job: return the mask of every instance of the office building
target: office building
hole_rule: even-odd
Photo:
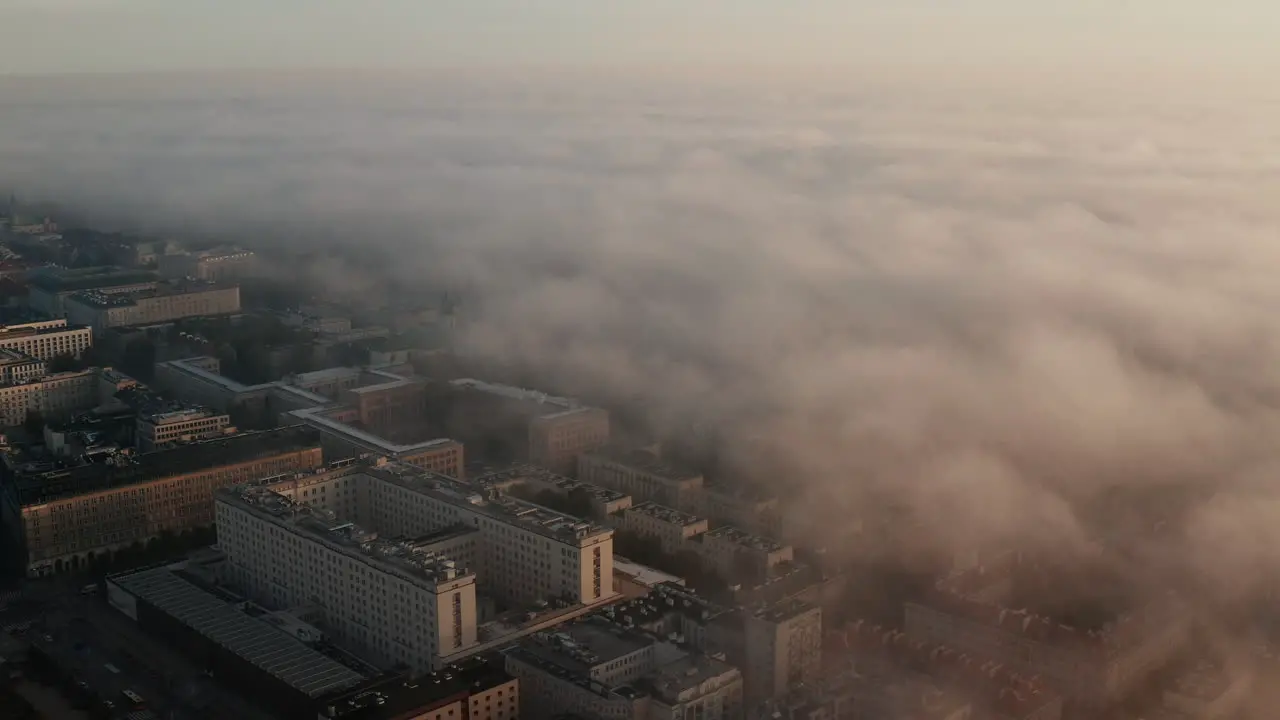
[[[139,450],[146,452],[167,446],[214,438],[227,433],[231,425],[229,415],[208,408],[177,403],[166,402],[161,406],[148,408],[138,413],[135,437]]]
[[[29,379],[41,377],[46,374],[46,366],[44,362],[24,353],[18,351],[0,348],[0,385],[10,385],[23,382]]]
[[[92,368],[85,370],[51,374],[27,379],[0,387],[0,424],[11,426],[21,424],[29,413],[39,413],[44,419],[65,419],[75,412],[93,408],[97,404],[98,392],[98,369]]]
[[[478,657],[448,666],[433,674],[377,680],[322,700],[318,713],[312,717],[319,720],[517,720],[519,716],[519,682],[487,658]]]
[[[20,534],[16,539],[23,549],[22,563],[30,577],[83,568],[91,559],[168,532],[176,532],[213,525],[213,492],[219,488],[275,475],[321,467],[322,458],[317,436],[307,428],[297,427],[241,434],[133,456],[118,452],[102,462],[66,467],[4,468],[3,525]]]
[[[735,526],[752,532],[777,537],[781,530],[781,514],[778,498],[749,489],[720,484],[714,485],[707,484],[698,492],[692,494],[693,507],[683,508],[715,522]]]
[[[908,638],[948,646],[978,658],[1003,664],[1026,676],[1040,675],[1065,698],[1067,717],[1095,717],[1125,699],[1155,673],[1161,670],[1186,644],[1190,626],[1189,613],[1174,596],[1159,596],[1131,604],[1124,596],[1129,586],[1125,579],[1107,570],[1100,557],[1084,557],[1070,564],[1044,565],[1013,552],[978,566],[954,572],[939,582],[928,600],[906,604],[905,629]],[[1073,612],[1076,606],[1088,608],[1088,614]],[[1083,617],[1091,623],[1082,627]]]
[[[471,379],[451,380],[445,397],[433,399],[445,416],[444,422],[449,436],[457,438],[470,447],[478,448],[483,459],[490,462],[527,462],[563,474],[574,473],[578,455],[603,446],[609,440],[609,416],[605,410],[582,405],[573,399],[551,396],[545,393]]]
[[[725,720],[743,717],[743,679],[738,669],[712,656],[687,652],[672,644],[598,616],[557,628],[554,632],[537,633],[506,654],[506,670],[521,681],[522,717],[537,720],[549,719],[567,712],[584,716],[642,720],[649,717]]]
[[[475,484],[495,488],[503,492],[517,490],[528,496],[536,496],[542,493],[549,493],[557,497],[565,505],[583,505],[585,510],[582,514],[600,522],[614,523],[621,513],[632,506],[632,499],[625,493],[573,479],[537,466],[522,464],[500,469],[484,469],[468,478]]]
[[[64,300],[64,307],[69,321],[91,327],[96,334],[109,328],[139,326],[166,323],[186,318],[237,313],[241,310],[239,286],[218,285],[201,281],[175,281],[155,284],[149,287],[126,292],[105,292],[98,290],[86,290],[71,295]]]
[[[773,575],[775,568],[792,564],[794,557],[793,548],[769,538],[753,534],[732,526],[722,526],[700,534],[692,547],[699,556],[707,569],[732,582],[751,580],[762,581]]]
[[[78,358],[92,346],[92,329],[81,326],[69,326],[65,319],[30,322],[0,327],[0,348],[20,352],[26,355],[45,361],[61,355],[68,355]]]
[[[405,442],[399,442],[362,427],[357,416],[358,411],[348,406],[324,406],[292,411],[285,414],[284,422],[299,423],[313,428],[320,433],[327,456],[334,458],[352,458],[364,455],[374,455],[453,477],[462,477],[465,462],[463,445],[455,440],[437,437],[414,438],[405,431],[413,428],[401,428],[398,433]]]
[[[700,474],[664,463],[651,451],[643,449],[627,450],[605,448],[581,453],[577,460],[577,479],[628,493],[636,502],[654,502],[674,508],[685,510],[697,507],[703,486],[703,478]]]
[[[419,673],[444,666],[446,657],[462,653],[476,645],[477,605],[474,572],[444,556],[417,548],[412,542],[388,540],[353,523],[339,521],[334,513],[317,506],[298,503],[262,485],[243,485],[216,492],[216,512],[220,546],[227,555],[229,580],[255,598],[277,608],[311,605],[323,607],[324,627],[343,647],[387,667],[402,664]]]
[[[32,308],[50,317],[59,318],[66,316],[66,300],[79,292],[90,291],[105,295],[142,291],[154,288],[159,281],[158,276],[153,272],[127,269],[111,266],[72,269],[52,267],[41,269],[32,273],[29,279],[29,303]]]

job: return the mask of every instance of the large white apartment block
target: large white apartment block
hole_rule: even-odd
[[[507,604],[525,604],[560,599],[574,605],[594,605],[614,599],[612,529],[569,516],[462,481],[402,463],[391,463],[381,459],[365,464],[353,463],[321,473],[265,479],[263,485],[302,504],[321,508],[389,537],[404,538],[421,548],[449,555],[476,571],[481,591]]]
[[[321,606],[326,629],[340,644],[387,666],[402,663],[420,673],[442,666],[443,659],[477,644],[476,574],[440,554],[421,550],[409,542],[386,540],[323,509],[302,505],[261,485],[246,485],[219,491],[215,498],[219,543],[227,557],[230,580],[254,597],[277,607]]]
[[[68,326],[66,319],[55,319],[0,327],[0,349],[14,350],[41,360],[48,360],[61,355],[81,356],[83,352],[92,346],[92,328],[81,326]]]

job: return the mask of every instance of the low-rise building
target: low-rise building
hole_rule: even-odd
[[[6,385],[0,386],[0,425],[11,426],[21,424],[29,413],[38,413],[46,419],[63,419],[78,411],[88,410],[97,405],[98,369],[91,368],[87,370],[49,374],[38,377],[32,377]]]
[[[46,373],[46,366],[44,362],[24,353],[18,351],[0,348],[0,385],[10,385],[20,383],[32,378],[43,377]]]
[[[0,348],[16,351],[35,358],[46,361],[58,356],[67,355],[78,358],[92,346],[92,329],[82,326],[68,326],[66,319],[55,319],[17,324],[0,327]]]
[[[140,450],[146,452],[170,445],[214,438],[227,433],[231,424],[229,415],[215,411],[209,408],[178,403],[167,403],[161,407],[151,408],[138,414],[135,437]]]
[[[316,720],[472,720],[516,720],[519,716],[519,681],[482,656],[449,666],[433,674],[379,680],[322,700]]]

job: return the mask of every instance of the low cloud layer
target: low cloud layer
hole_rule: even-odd
[[[812,88],[534,82],[342,77],[261,80],[17,81],[0,96],[0,177],[28,194],[58,199],[107,223],[152,230],[303,243],[334,240],[392,248],[399,255],[389,274],[467,285],[485,299],[469,343],[552,372],[646,399],[659,422],[696,418],[720,424],[741,441],[780,448],[786,473],[776,479],[811,512],[827,509],[835,522],[872,496],[906,503],[947,548],[1017,538],[1044,546],[1078,543],[1096,534],[1079,510],[1119,489],[1178,487],[1204,493],[1160,553],[1183,579],[1229,596],[1280,569],[1280,498],[1272,480],[1280,434],[1280,147],[1274,99],[1199,97],[1133,87],[1107,94],[1052,87],[970,90],[890,83]]]

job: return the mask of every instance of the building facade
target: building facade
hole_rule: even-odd
[[[218,437],[226,432],[231,425],[229,416],[206,408],[197,407],[170,409],[139,414],[135,436],[140,450],[146,452],[171,444],[178,444]]]
[[[63,419],[75,412],[91,409],[97,404],[98,392],[98,369],[92,368],[81,371],[59,373],[28,379],[0,387],[0,425],[12,426],[21,424],[29,413],[37,412],[46,419]]]
[[[61,355],[69,355],[78,358],[92,346],[92,329],[81,326],[68,326],[66,319],[51,320],[4,326],[0,328],[0,348],[17,351],[41,360],[48,360]]]
[[[697,506],[699,496],[703,488],[703,477],[699,474],[662,463],[653,452],[646,450],[627,450],[603,449],[580,454],[577,459],[577,475],[578,479],[618,490],[631,495],[635,502],[654,502],[674,508],[686,510]]]
[[[183,282],[156,285],[143,290],[107,293],[91,290],[76,293],[65,299],[66,316],[71,322],[87,325],[99,333],[109,328],[165,323],[185,318],[236,313],[240,311],[240,294],[238,286],[221,286],[208,283]]]

